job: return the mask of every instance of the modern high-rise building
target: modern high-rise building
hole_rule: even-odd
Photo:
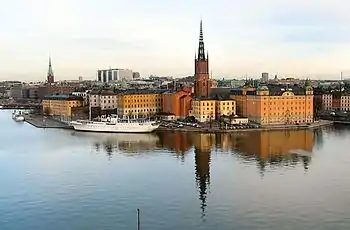
[[[133,74],[132,70],[126,69],[107,69],[103,70],[97,70],[97,81],[104,83],[113,83],[113,82],[122,80],[129,81],[133,80]]]
[[[49,59],[49,66],[47,74],[47,83],[50,84],[54,83],[54,74],[52,69],[51,60],[51,56]]]
[[[269,73],[265,72],[262,73],[262,79],[261,77],[262,82],[268,82],[269,78]]]

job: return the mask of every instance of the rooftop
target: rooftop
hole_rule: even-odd
[[[45,99],[48,100],[84,100],[83,98],[79,96],[71,95],[59,94],[61,95],[45,95],[44,97],[44,101]]]

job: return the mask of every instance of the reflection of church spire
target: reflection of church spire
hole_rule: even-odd
[[[210,162],[211,160],[210,151],[203,151],[199,149],[195,148],[195,160],[196,180],[197,184],[199,188],[199,197],[201,204],[202,217],[206,216],[205,215],[205,209],[207,205],[207,187],[209,186],[210,182]]]

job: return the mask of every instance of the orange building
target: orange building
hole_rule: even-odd
[[[273,125],[296,124],[304,124],[313,122],[313,115],[314,111],[313,106],[313,88],[308,86],[305,89],[300,87],[289,87],[283,88],[280,86],[261,86],[254,92],[246,93],[247,101],[246,105],[248,119],[257,123],[264,125]]]
[[[236,114],[241,117],[247,117],[247,96],[246,96],[248,92],[255,92],[256,90],[256,88],[252,87],[244,87],[241,89],[237,89],[232,91],[231,99],[234,99],[236,103]]]
[[[191,104],[192,98],[190,94],[190,93],[183,91],[178,91],[180,92],[175,92],[165,93],[161,96],[163,97],[162,103],[163,112],[175,115],[176,120],[177,119],[179,118],[183,119],[189,116],[189,112],[191,108]]]

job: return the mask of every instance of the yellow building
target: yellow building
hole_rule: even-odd
[[[233,100],[217,100],[215,101],[216,105],[216,117],[217,119],[221,117],[222,116],[227,116],[236,115],[236,102]]]
[[[226,100],[204,99],[194,99],[191,104],[191,108],[190,115],[196,117],[194,118],[200,122],[207,122],[218,119],[223,115],[228,116],[237,114],[236,113],[236,104],[234,100],[226,99]]]
[[[52,95],[48,96],[45,96],[42,102],[43,108],[43,113],[50,116],[59,116],[65,118],[70,118],[72,115],[72,109],[85,106],[84,105],[84,100],[82,97],[71,95]]]
[[[149,117],[154,115],[162,111],[162,91],[152,90],[127,90],[127,91],[119,93],[117,97],[117,112],[118,116],[141,117]]]
[[[213,99],[193,99],[191,103],[191,107],[190,116],[194,116],[196,120],[197,120],[200,122],[208,122],[212,120],[215,120],[216,112],[216,101]]]
[[[284,88],[280,86],[261,86],[255,91],[247,92],[246,99],[246,115],[249,120],[264,125],[276,125],[299,124],[313,123],[313,91],[312,87],[300,88],[302,87],[288,87]]]

